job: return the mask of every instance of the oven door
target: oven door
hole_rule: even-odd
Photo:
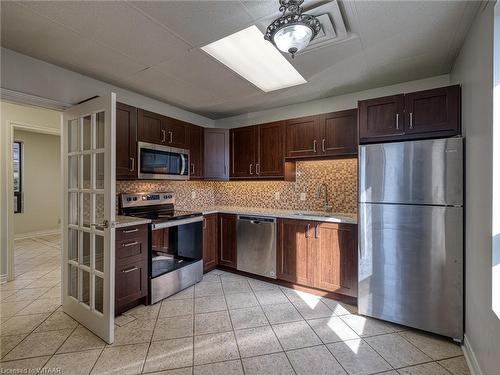
[[[138,163],[139,167],[138,174],[138,179],[161,179],[184,180],[189,180],[189,150],[186,150],[148,143],[138,142]]]
[[[159,224],[152,224],[150,255],[150,277],[155,278],[167,273],[178,270],[202,259],[203,245],[203,217],[200,216],[178,220],[174,220]]]

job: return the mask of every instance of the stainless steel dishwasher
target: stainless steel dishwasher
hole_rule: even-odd
[[[237,222],[237,269],[243,271],[271,278],[276,278],[276,218],[239,215]]]

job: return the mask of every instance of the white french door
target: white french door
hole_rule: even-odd
[[[114,326],[115,232],[114,228],[115,214],[115,158],[116,96],[114,92],[75,106],[64,112],[62,118],[63,200],[62,295],[63,311],[69,315],[107,342],[112,343],[114,339]]]

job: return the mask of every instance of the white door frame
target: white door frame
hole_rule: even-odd
[[[5,211],[1,215],[0,222],[5,220],[5,224],[7,235],[1,246],[6,246],[7,260],[6,258],[7,268],[6,280],[1,280],[1,282],[10,281],[14,279],[15,272],[14,267],[14,218],[13,197],[14,193],[13,180],[12,176],[13,172],[12,145],[14,141],[14,133],[15,129],[44,134],[61,136],[61,128],[54,128],[21,122],[13,120],[6,120],[7,126],[4,130],[4,141],[1,148],[3,153],[5,175],[4,174],[5,184],[5,197],[2,197],[6,203]],[[61,163],[62,166],[62,158]]]

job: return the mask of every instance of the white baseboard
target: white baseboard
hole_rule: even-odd
[[[4,274],[0,275],[0,284],[3,284],[7,282],[7,274]]]
[[[464,343],[462,347],[467,364],[471,375],[483,375],[478,363],[477,359],[472,347],[471,346],[469,341],[467,335],[464,335]]]
[[[57,228],[55,229],[40,231],[30,232],[17,234],[14,236],[14,240],[25,239],[35,237],[45,236],[49,235],[60,234],[61,232],[61,228]]]

